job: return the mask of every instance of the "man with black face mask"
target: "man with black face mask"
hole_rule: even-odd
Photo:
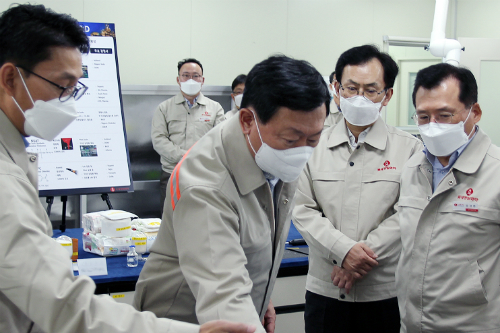
[[[305,324],[307,333],[340,332],[399,332],[399,321],[394,274],[401,245],[396,209],[399,196],[399,179],[403,165],[414,154],[422,150],[421,142],[411,135],[385,124],[379,114],[382,107],[388,104],[392,96],[394,83],[399,68],[389,55],[382,53],[374,46],[366,45],[349,49],[341,55],[336,65],[337,80],[335,88],[340,98],[340,107],[344,118],[339,123],[324,131],[320,141],[300,178],[293,217],[294,224],[310,246],[309,269],[306,286]]]

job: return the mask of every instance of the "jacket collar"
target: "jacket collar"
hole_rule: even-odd
[[[185,102],[186,101],[184,97],[180,91],[176,96],[175,94],[174,100],[175,104],[181,104]],[[197,104],[206,105],[207,102],[207,98],[200,92],[197,98],[196,102]]]
[[[372,126],[365,139],[364,143],[369,145],[377,149],[381,150],[385,150],[387,142],[387,138],[388,132],[387,127],[383,120],[379,117],[375,123]],[[328,140],[327,145],[328,148],[332,148],[341,144],[345,142],[349,143],[348,130],[344,120],[334,127]]]
[[[253,191],[266,183],[266,180],[262,171],[257,165],[248,148],[247,144],[247,140],[243,134],[240,126],[239,117],[232,117],[227,120],[222,130],[222,142],[226,156],[227,163],[234,178],[239,191],[243,196]]]
[[[491,145],[491,139],[477,126],[477,132],[475,136],[469,144],[458,158],[452,168],[456,169],[464,173],[471,174],[475,173],[479,168],[481,164],[485,157],[488,150]]]
[[[8,155],[16,165],[22,169],[38,193],[38,181],[37,154],[33,153],[27,153],[24,141],[20,133],[10,121],[2,110],[0,110],[0,150],[4,149]],[[28,159],[32,161],[31,163]]]
[[[28,164],[28,157],[26,151],[25,145],[20,132],[15,127],[7,117],[4,112],[0,109],[0,144],[4,147],[12,161],[22,169],[27,175],[29,171]]]

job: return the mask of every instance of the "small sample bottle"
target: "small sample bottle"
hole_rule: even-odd
[[[137,267],[138,265],[138,255],[135,250],[135,246],[134,245],[130,245],[129,247],[129,251],[127,254],[127,266],[130,267]]]

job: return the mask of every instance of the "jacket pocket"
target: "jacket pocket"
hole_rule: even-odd
[[[382,181],[386,181],[391,182],[400,183],[400,179],[401,175],[399,172],[384,171],[383,171],[372,174],[364,174],[362,177],[362,182],[364,183],[368,183]]]
[[[312,181],[344,181],[345,179],[345,172],[340,172],[320,171],[315,171],[311,170],[311,177]]]
[[[167,126],[168,126],[168,132],[169,136],[182,134],[183,136],[186,131],[186,120],[184,119],[170,119]]]
[[[422,198],[411,196],[400,196],[399,199],[398,203],[398,207],[403,208],[403,207],[414,208],[419,210],[423,210],[427,205],[429,201]]]
[[[486,291],[482,283],[482,276],[484,276],[484,270],[479,266],[478,262],[474,260],[472,261],[469,260],[468,263],[469,275],[467,280],[472,292],[471,297],[471,303],[474,305],[479,305],[484,304],[488,302],[487,295]]]

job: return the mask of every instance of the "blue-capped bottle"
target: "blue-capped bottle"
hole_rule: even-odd
[[[137,267],[138,265],[138,255],[135,250],[135,245],[130,245],[129,247],[129,251],[127,254],[127,266],[130,267]]]

